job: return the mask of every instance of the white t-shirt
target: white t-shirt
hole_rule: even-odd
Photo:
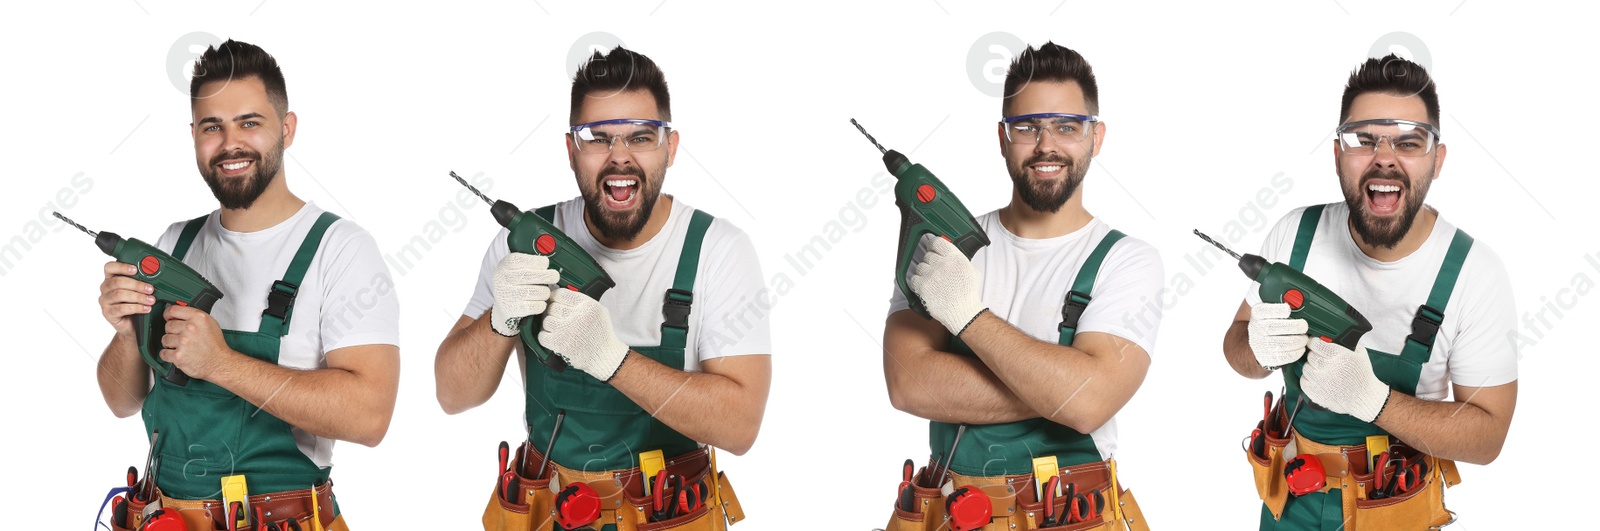
[[[1046,239],[1027,239],[1012,234],[1001,224],[997,210],[976,218],[992,243],[972,256],[972,263],[983,275],[982,300],[992,313],[1035,339],[1054,344],[1059,340],[1063,305],[1080,268],[1111,228],[1097,217],[1073,233]],[[1105,257],[1090,294],[1092,300],[1080,318],[1077,333],[1103,332],[1135,343],[1152,356],[1162,313],[1159,296],[1164,286],[1164,268],[1156,248],[1129,235],[1116,243]],[[1112,457],[1117,449],[1115,416],[1090,434],[1103,459]],[[889,313],[909,309],[909,304],[897,286],[893,291]]]
[[[770,300],[762,302],[765,285],[752,241],[745,233],[722,218],[716,218],[706,230],[697,269],[683,371],[698,371],[702,361],[718,357],[770,353]],[[593,238],[583,220],[584,205],[580,197],[557,204],[553,223],[595,259],[617,284],[598,300],[609,313],[614,331],[620,341],[631,346],[655,346],[661,343],[662,308],[666,290],[671,288],[693,209],[675,197],[666,222],[659,233],[636,249],[618,250],[605,247]],[[510,251],[505,239],[509,231],[503,228],[493,237],[482,262],[476,288],[462,315],[475,319],[493,306],[492,281],[497,266]]]
[[[1374,330],[1364,335],[1357,345],[1398,356],[1402,351],[1418,307],[1426,302],[1457,228],[1440,216],[1424,244],[1410,255],[1392,262],[1382,262],[1365,255],[1356,245],[1348,227],[1349,208],[1343,202],[1328,204],[1320,217],[1303,272],[1336,293],[1368,319]],[[1501,259],[1482,240],[1475,241],[1464,262],[1450,298],[1428,362],[1423,365],[1415,397],[1440,401],[1448,397],[1450,382],[1470,387],[1493,387],[1517,380],[1517,346],[1510,339],[1517,323],[1510,280]],[[1270,262],[1289,262],[1304,207],[1292,211],[1273,227],[1263,245],[1261,255]],[[1252,282],[1245,299],[1251,304],[1260,303],[1259,284]]]
[[[341,348],[372,344],[398,345],[398,304],[391,276],[371,235],[351,221],[340,218],[329,227],[298,289],[288,335],[281,338],[278,365],[298,369],[326,369],[325,353]],[[258,331],[271,286],[284,275],[298,249],[323,210],[308,202],[295,215],[272,227],[247,234],[223,229],[216,211],[209,216],[182,261],[199,272],[225,294],[210,311],[223,330]],[[330,467],[334,439],[322,438],[293,427],[292,432],[300,450],[319,467]],[[156,243],[158,248],[171,253],[187,221],[172,224]]]

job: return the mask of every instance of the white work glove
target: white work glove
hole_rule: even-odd
[[[490,315],[492,327],[496,333],[509,337],[517,336],[521,319],[545,312],[550,294],[549,285],[559,282],[560,273],[548,268],[548,258],[544,256],[513,252],[500,261],[495,271],[491,287],[494,300]]]
[[[583,371],[602,381],[609,381],[621,366],[630,348],[617,338],[613,330],[608,311],[598,302],[586,295],[572,290],[557,289],[552,296],[539,338],[541,345],[558,354],[572,367]]]
[[[1317,339],[1310,341],[1310,353],[1304,366],[1300,381],[1300,386],[1308,398],[1334,412],[1349,415],[1370,423],[1374,422],[1384,408],[1390,395],[1390,387],[1375,376],[1368,353],[1364,347],[1359,347],[1354,351],[1328,341]]]
[[[1309,339],[1307,321],[1297,318],[1290,318],[1292,308],[1286,303],[1260,303],[1252,306],[1250,320],[1247,328],[1249,345],[1258,363],[1264,368],[1272,370],[1297,361],[1304,355]]]
[[[907,280],[907,284],[915,294],[921,297],[930,315],[957,337],[983,311],[988,310],[981,300],[982,275],[956,246],[943,238],[932,237],[920,240],[924,253],[922,260],[915,264]]]

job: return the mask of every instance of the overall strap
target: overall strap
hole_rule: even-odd
[[[206,214],[188,221],[181,232],[178,241],[176,242],[172,256],[180,261],[182,261],[196,236],[203,227],[210,214]]]
[[[1290,259],[1289,266],[1294,270],[1303,272],[1306,259],[1320,218],[1326,205],[1314,205],[1306,208],[1302,215]]]
[[[664,320],[661,329],[661,347],[682,349],[686,347],[688,330],[688,318],[691,312],[693,297],[692,291],[696,278],[703,240],[708,227],[714,219],[711,215],[702,211],[695,210],[690,220],[688,230],[678,262],[672,286],[665,294],[663,305]]]
[[[536,209],[535,214],[546,221],[552,223],[554,222],[553,218],[556,205],[552,204]]]
[[[1445,314],[1445,310],[1462,267],[1474,240],[1459,228],[1455,233],[1425,304],[1419,307],[1412,323],[1412,332],[1407,338],[1401,356],[1406,360],[1418,363],[1425,363],[1430,356],[1431,349]]]
[[[1111,230],[1090,254],[1078,272],[1071,289],[1064,302],[1062,311],[1063,321],[1060,323],[1058,345],[1071,346],[1080,319],[1088,304],[1092,300],[1091,293],[1099,270],[1104,259],[1116,242],[1126,236],[1118,230]]]
[[[259,333],[266,333],[276,329],[279,337],[286,336],[289,331],[293,308],[299,287],[314,257],[327,230],[340,217],[330,212],[323,212],[308,233],[293,258],[282,279],[274,282],[268,294],[267,308],[263,311]]]

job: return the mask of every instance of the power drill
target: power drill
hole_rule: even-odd
[[[1268,263],[1262,256],[1247,254],[1242,256],[1197,230],[1193,233],[1239,260],[1239,267],[1247,276],[1260,284],[1259,294],[1263,302],[1289,304],[1292,317],[1305,320],[1308,324],[1307,334],[1315,338],[1325,338],[1352,351],[1362,336],[1372,330],[1372,326],[1363,315],[1332,291],[1308,276],[1281,262]]]
[[[136,239],[125,239],[114,233],[90,231],[58,212],[53,212],[56,217],[95,238],[96,245],[105,253],[119,262],[136,266],[136,273],[131,278],[152,285],[156,301],[149,314],[132,314],[137,346],[144,360],[161,378],[183,387],[191,378],[170,363],[162,361],[158,355],[162,347],[160,342],[165,333],[165,319],[161,316],[169,305],[189,306],[209,313],[216,302],[225,295],[196,271],[157,247]]]
[[[502,200],[491,200],[451,170],[451,176],[491,206],[491,213],[500,224],[508,229],[507,244],[512,252],[548,256],[549,267],[561,273],[558,287],[580,292],[598,301],[608,289],[615,287],[615,282],[605,271],[596,260],[553,224],[531,211],[523,211],[514,205]],[[521,339],[527,350],[547,367],[556,372],[564,371],[567,366],[564,359],[540,345],[538,337],[544,318],[543,313],[522,319],[519,324]]]
[[[901,213],[900,237],[898,243],[896,269],[896,283],[914,311],[925,318],[931,318],[922,299],[908,288],[906,274],[921,236],[931,233],[952,242],[969,259],[980,249],[990,244],[990,240],[968,210],[942,182],[922,165],[911,163],[907,157],[894,150],[884,149],[855,119],[850,122],[883,153],[883,161],[889,172],[897,178],[895,189],[895,203]]]

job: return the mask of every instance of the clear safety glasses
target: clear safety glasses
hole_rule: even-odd
[[[1049,132],[1055,142],[1062,144],[1073,144],[1082,142],[1091,135],[1095,123],[1100,122],[1097,116],[1057,113],[1039,113],[1007,117],[1001,121],[1008,143],[1030,145],[1039,143],[1045,131]]]
[[[1427,123],[1397,119],[1376,119],[1351,122],[1340,125],[1336,130],[1336,138],[1343,153],[1355,156],[1368,156],[1376,153],[1380,145],[1386,145],[1398,156],[1408,157],[1421,156],[1430,153],[1439,140],[1439,134],[1437,128]]]
[[[617,140],[621,139],[625,148],[631,152],[644,152],[655,151],[663,145],[671,127],[668,122],[656,120],[634,119],[615,119],[588,123],[571,126],[569,130],[573,144],[582,153],[608,153],[613,150]]]

